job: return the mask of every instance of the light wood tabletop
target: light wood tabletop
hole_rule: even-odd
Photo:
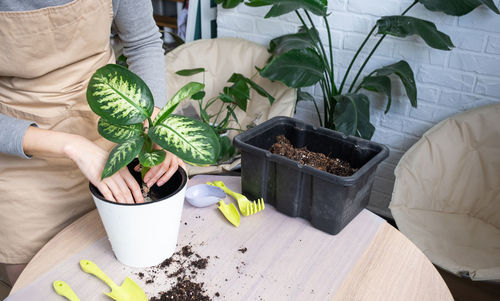
[[[337,235],[330,235],[314,228],[305,220],[286,216],[278,212],[270,205],[265,210],[253,216],[243,217],[239,228],[231,226],[215,208],[196,208],[185,202],[178,242],[178,248],[189,244],[196,253],[210,258],[210,263],[204,272],[197,275],[197,281],[204,282],[206,294],[216,300],[453,300],[448,288],[438,272],[421,251],[397,230],[369,211],[364,210]],[[168,290],[164,282],[156,281],[156,285],[147,285],[147,279],[138,277],[140,270],[125,267],[115,260],[105,236],[105,232],[96,209],[67,227],[44,246],[30,262],[13,287],[11,297],[24,293],[36,286],[46,287],[48,297],[42,300],[64,300],[50,291],[50,283],[55,280],[52,275],[69,267],[74,268],[77,262],[75,256],[93,254],[104,254],[100,260],[108,259],[107,271],[114,270],[132,278],[144,289],[148,297],[157,296],[158,292]],[[231,190],[240,191],[239,177],[197,176],[190,180],[191,185],[221,178]],[[94,282],[86,281],[85,286],[92,286]],[[87,300],[107,300],[103,297]],[[83,288],[72,287],[77,292]],[[104,287],[94,287],[100,291]],[[225,202],[232,201],[229,196]],[[152,270],[144,269],[146,274]],[[76,272],[64,275],[80,274]]]

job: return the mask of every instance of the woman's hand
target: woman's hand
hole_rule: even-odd
[[[165,184],[172,176],[177,170],[179,166],[185,169],[185,165],[183,161],[179,158],[170,152],[166,151],[166,157],[164,161],[160,164],[153,167],[145,174],[144,179],[144,183],[146,183],[147,187],[150,188],[156,183],[159,186]],[[136,171],[140,171],[140,165],[138,165],[134,168]],[[161,148],[155,145],[155,149],[161,149]]]
[[[101,181],[101,174],[106,162],[108,156],[107,152],[89,140],[81,136],[61,132],[42,129],[35,127],[30,127],[27,131],[23,139],[23,150],[28,155],[38,156],[67,157],[76,163],[79,168],[91,183],[96,186],[107,200],[123,203],[134,203],[134,198],[137,203],[145,202],[141,190],[139,186],[126,167],[121,169],[111,177],[106,178]]]
[[[66,147],[65,152],[69,158],[75,162],[82,172],[89,180],[93,185],[97,187],[105,199],[115,202],[122,203],[144,203],[144,198],[139,185],[126,167],[124,167],[111,176],[106,178],[101,181],[101,173],[105,165],[108,155],[108,153],[87,139],[82,137],[77,137]]]
[[[164,161],[160,164],[153,167],[146,173],[143,180],[146,184],[149,189],[156,183],[159,187],[160,186],[166,183],[177,170],[179,166],[185,169],[185,165],[183,161],[179,158],[170,152],[166,151],[166,157]],[[153,120],[160,111],[160,108],[154,107],[151,119]],[[140,171],[140,165],[136,165],[134,169],[136,171]],[[154,149],[161,150],[162,148],[155,144],[154,145]],[[147,120],[144,122],[147,127]]]

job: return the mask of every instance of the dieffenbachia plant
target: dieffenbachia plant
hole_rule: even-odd
[[[101,117],[98,123],[98,131],[104,138],[118,144],[109,154],[105,167],[102,173],[102,179],[110,176],[129,163],[138,156],[142,169],[142,175],[150,168],[164,161],[166,154],[164,150],[169,151],[188,163],[196,165],[206,165],[216,163],[219,152],[218,138],[209,126],[202,122],[183,116],[172,114],[181,101],[189,98],[204,89],[204,84],[194,82],[190,82],[180,89],[160,111],[152,121],[151,117],[153,112],[154,104],[152,93],[146,84],[141,78],[122,66],[112,64],[108,64],[95,72],[90,80],[86,95],[88,103],[93,111]],[[154,149],[153,142],[165,150]]]
[[[376,129],[370,121],[370,104],[368,96],[360,92],[362,89],[386,94],[388,100],[385,113],[389,111],[391,104],[392,87],[390,77],[398,77],[402,83],[412,106],[417,108],[417,89],[413,72],[409,64],[403,60],[377,69],[358,81],[367,63],[386,36],[390,35],[402,38],[418,34],[429,47],[441,50],[451,50],[454,46],[449,36],[437,29],[434,23],[414,17],[405,16],[417,4],[423,5],[426,9],[456,16],[465,15],[481,5],[485,5],[495,13],[500,14],[493,0],[415,0],[401,15],[385,16],[378,20],[354,55],[341,81],[336,82],[334,78],[334,60],[331,31],[328,20],[328,0],[246,0],[214,0],[225,8],[233,8],[243,2],[247,5],[256,7],[272,6],[264,18],[276,17],[289,13],[294,13],[303,25],[298,33],[287,34],[271,40],[269,47],[271,58],[260,71],[261,76],[281,82],[290,87],[301,89],[319,83],[323,96],[323,114],[321,114],[314,98],[309,94],[299,90],[298,100],[310,100],[314,103],[320,125],[352,135],[370,139]],[[358,57],[370,38],[375,32],[381,36],[361,65],[352,80],[349,75]],[[323,43],[310,14],[321,17],[326,27],[328,42]],[[328,53],[325,49],[324,44],[330,45]]]
[[[235,154],[236,150],[232,144],[230,139],[225,135],[229,130],[234,130],[242,133],[243,130],[235,113],[236,107],[246,113],[248,103],[251,99],[250,94],[251,89],[263,97],[267,98],[271,106],[275,99],[266,90],[249,78],[239,73],[233,73],[227,81],[230,85],[223,88],[221,92],[216,96],[204,101],[205,91],[200,91],[192,96],[192,99],[197,101],[199,109],[201,121],[208,125],[210,125],[219,137],[220,149],[219,161],[223,161],[229,159]],[[192,69],[185,69],[177,71],[176,74],[182,76],[191,76],[203,72],[203,82],[204,80],[205,68],[196,68]],[[212,114],[209,113],[209,108],[215,104],[219,105],[219,109]],[[235,122],[239,128],[230,128],[229,125],[231,121]],[[200,85],[204,85],[204,83],[197,83]]]

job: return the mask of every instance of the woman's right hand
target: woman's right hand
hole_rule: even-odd
[[[144,198],[139,185],[129,171],[127,167],[124,167],[111,176],[101,180],[101,174],[104,168],[108,155],[108,153],[92,142],[85,138],[79,136],[66,146],[65,151],[68,157],[74,161],[82,172],[89,180],[93,185],[97,187],[105,199],[115,202],[122,203],[144,203]]]
[[[35,127],[30,127],[27,131],[23,139],[23,150],[28,155],[38,156],[38,155],[59,157],[64,156],[74,161],[86,178],[95,186],[99,189],[105,199],[120,203],[139,203],[143,203],[144,201],[140,186],[130,173],[126,166],[110,177],[106,178],[101,181],[101,174],[106,162],[108,156],[107,152],[86,138],[72,134],[42,129]]]

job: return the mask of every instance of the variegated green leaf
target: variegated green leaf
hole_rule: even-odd
[[[179,157],[186,162],[197,165],[215,164],[217,160],[220,150],[219,141],[213,130],[206,123],[183,116],[177,115],[170,115],[160,123],[155,125],[150,129],[148,134],[155,143]]]
[[[141,78],[122,66],[112,64],[108,64],[95,72],[90,80],[86,94],[87,100],[92,110],[98,115],[114,124],[121,125],[126,125],[140,123],[152,115],[154,103],[152,94],[145,82]]]
[[[165,106],[161,110],[156,117],[153,123],[155,125],[162,123],[175,109],[181,101],[189,98],[204,89],[205,85],[201,83],[195,82],[190,82],[184,86],[180,89],[177,92]]]
[[[143,167],[147,167],[149,168],[157,165],[161,163],[165,160],[166,155],[165,151],[161,150],[157,150],[150,152],[145,152],[143,149],[139,154],[139,159],[140,163]]]
[[[141,135],[135,138],[129,140],[123,143],[119,144],[111,151],[109,155],[104,169],[102,173],[101,180],[112,175],[132,161],[137,155],[141,150],[144,143],[144,136]]]
[[[102,118],[100,118],[98,124],[98,131],[101,136],[110,141],[117,143],[121,143],[138,136],[143,132],[143,124],[139,123],[128,125],[116,125],[109,122]]]

